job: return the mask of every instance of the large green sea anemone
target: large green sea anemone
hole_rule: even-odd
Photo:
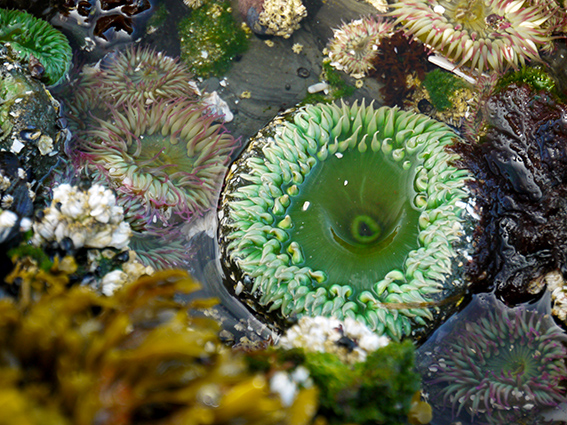
[[[262,312],[278,311],[283,318],[295,315],[320,315],[356,318],[379,332],[398,339],[425,325],[439,312],[433,305],[461,290],[459,250],[456,245],[463,235],[463,221],[468,171],[456,169],[451,163],[458,156],[445,150],[457,137],[447,126],[423,116],[401,111],[395,108],[367,106],[363,103],[350,106],[322,105],[308,106],[276,121],[259,135],[231,168],[221,200],[220,223],[220,242],[224,260],[234,290]]]
[[[28,62],[32,60],[32,56],[39,61],[44,70],[44,81],[48,84],[56,84],[65,76],[69,69],[72,58],[72,50],[66,37],[46,22],[22,11],[0,9],[0,44],[10,45],[20,61]]]

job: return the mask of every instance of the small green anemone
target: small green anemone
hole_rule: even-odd
[[[184,99],[178,99],[172,102],[158,101],[149,106],[145,102],[127,103],[122,111],[112,110],[112,120],[97,120],[98,125],[85,134],[79,145],[78,159],[87,163],[95,181],[101,180],[117,191],[118,204],[125,207],[125,216],[134,231],[144,231],[148,225],[157,223],[166,224],[190,219],[193,215],[202,213],[215,205],[219,188],[219,180],[226,170],[228,159],[238,143],[216,120],[215,116],[209,114],[204,106]]]
[[[0,44],[10,44],[20,61],[29,61],[32,55],[40,62],[44,69],[45,75],[45,82],[50,85],[57,84],[68,72],[72,58],[72,50],[66,37],[48,23],[22,11],[0,9]]]
[[[412,329],[424,327],[438,309],[432,307],[444,298],[454,295],[463,283],[457,272],[461,254],[456,244],[464,236],[462,223],[467,192],[465,182],[470,177],[467,171],[455,168],[452,163],[458,156],[445,150],[457,136],[446,126],[425,116],[401,111],[395,108],[366,106],[360,105],[313,105],[302,108],[287,118],[277,120],[257,137],[231,168],[221,200],[220,225],[220,243],[226,268],[233,278],[234,290],[252,301],[254,308],[270,312],[276,310],[284,316],[319,315],[357,318],[373,329],[397,339],[412,333]]]

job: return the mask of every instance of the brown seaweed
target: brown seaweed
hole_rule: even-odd
[[[120,289],[111,297],[104,297],[84,286],[66,287],[65,272],[42,271],[31,263],[15,269],[12,278],[27,279],[30,286],[38,288],[27,300],[0,299],[0,406],[0,423],[35,424],[115,425],[126,424],[213,424],[218,423],[267,424],[286,424],[291,417],[300,425],[310,421],[316,408],[315,390],[300,392],[292,406],[283,407],[280,399],[271,392],[268,376],[249,372],[242,353],[235,353],[218,342],[218,324],[197,311],[211,306],[216,300],[199,298],[196,292],[200,287],[185,271],[173,270],[159,272],[150,277],[145,277]],[[178,301],[175,294],[189,294],[192,300],[186,304]]]

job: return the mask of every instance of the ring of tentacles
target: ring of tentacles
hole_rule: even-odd
[[[376,108],[364,103],[350,106],[320,104],[307,106],[278,118],[258,134],[232,166],[226,179],[219,210],[219,240],[228,287],[256,311],[285,318],[306,315],[317,316],[352,317],[365,323],[372,329],[397,339],[427,325],[432,320],[441,300],[454,296],[463,286],[461,270],[463,227],[468,192],[465,185],[470,173],[453,165],[458,156],[447,150],[457,136],[445,125],[425,116],[387,107]]]

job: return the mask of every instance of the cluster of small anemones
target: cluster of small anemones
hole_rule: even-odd
[[[199,100],[200,93],[186,65],[150,48],[130,46],[122,51],[110,54],[95,67],[85,69],[65,94],[71,97],[71,118],[81,126],[75,145],[69,152],[75,161],[75,167],[91,177],[94,182],[108,187],[116,192],[117,204],[123,208],[125,219],[134,231],[143,232],[152,242],[148,244],[136,243],[138,247],[158,245],[151,253],[136,250],[139,258],[144,264],[159,268],[167,266],[183,266],[188,258],[184,245],[185,238],[179,237],[181,224],[213,207],[220,185],[220,177],[225,171],[231,153],[239,143],[224,128],[220,122],[233,118],[226,104],[214,93]],[[140,242],[143,238],[137,236],[136,241]]]
[[[361,78],[365,76],[374,69],[373,63],[378,54],[381,41],[384,37],[388,37],[392,35],[394,30],[394,23],[379,17],[368,16],[344,24],[339,28],[334,30],[334,37],[329,43],[326,49],[331,65],[337,69],[349,74],[355,78]]]
[[[32,241],[37,246],[53,241],[60,243],[67,238],[71,239],[74,248],[111,248],[122,249],[128,246],[131,233],[130,225],[124,221],[123,209],[116,204],[116,198],[112,192],[100,185],[94,185],[86,192],[68,184],[61,184],[53,189],[53,198],[50,206],[43,210],[41,219],[33,225],[34,235]]]
[[[348,363],[364,362],[368,354],[388,344],[391,340],[385,336],[379,336],[362,323],[351,318],[341,320],[331,317],[318,316],[314,317],[303,316],[298,323],[290,328],[279,341],[278,346],[285,349],[302,348],[308,351],[332,353],[336,354],[344,361]]]
[[[396,17],[395,24],[402,24],[407,33],[417,38],[437,52],[453,61],[458,66],[466,65],[481,72],[489,67],[500,72],[509,67],[517,68],[524,64],[525,60],[539,60],[538,46],[543,47],[551,43],[551,27],[544,25],[553,15],[550,8],[541,7],[537,4],[529,5],[523,0],[458,0],[454,1],[440,0],[403,0],[392,5],[393,10],[390,15]]]

